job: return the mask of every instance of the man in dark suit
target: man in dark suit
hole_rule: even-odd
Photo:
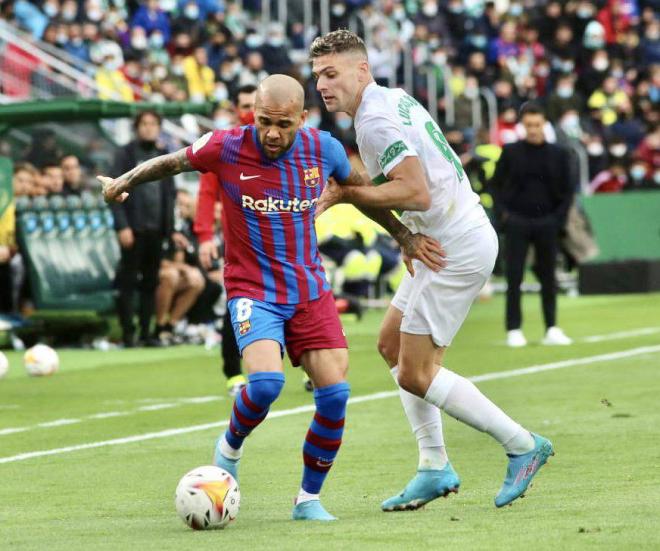
[[[159,343],[150,332],[151,319],[154,313],[156,291],[164,240],[171,235],[173,229],[175,186],[172,177],[159,181],[150,182],[136,189],[124,203],[112,203],[111,207],[121,251],[121,258],[117,273],[118,299],[118,311],[124,345],[130,347],[138,344],[156,347]],[[147,160],[168,153],[156,144],[161,128],[161,116],[151,111],[144,111],[137,116],[134,125],[137,138],[118,151],[114,167],[114,174],[123,174]],[[134,294],[137,289],[140,295],[139,318],[140,338],[135,341],[134,308]]]
[[[527,342],[521,328],[522,324],[520,287],[523,277],[528,248],[533,243],[535,254],[535,272],[541,284],[541,294],[546,332],[542,342],[548,345],[566,345],[572,342],[556,324],[556,291],[555,270],[560,231],[564,225],[573,194],[573,189],[568,152],[559,146],[546,142],[544,128],[546,121],[544,111],[536,104],[529,102],[521,107],[520,118],[527,136],[522,140],[504,146],[491,182],[497,221],[505,236],[505,253],[507,284],[506,316],[507,344],[512,347],[526,346]]]

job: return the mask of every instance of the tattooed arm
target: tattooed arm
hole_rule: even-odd
[[[134,187],[145,182],[158,180],[181,173],[195,170],[188,159],[185,147],[173,153],[159,156],[142,163],[128,172],[114,179],[104,176],[96,176],[102,184],[102,192],[106,202],[123,202],[128,196],[128,192]]]
[[[404,256],[404,261],[410,273],[414,275],[411,260],[418,259],[436,272],[445,266],[444,258],[445,253],[441,246],[436,240],[421,234],[413,234],[388,208],[383,208],[355,205],[362,213],[382,226],[400,245]],[[339,186],[335,183],[329,181],[322,194],[317,209],[320,205],[321,210],[319,214],[337,202],[333,196],[334,192]],[[346,179],[339,182],[340,186],[370,186],[372,185],[355,170],[352,170]]]

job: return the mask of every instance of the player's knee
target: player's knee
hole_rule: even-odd
[[[274,402],[278,397],[284,385],[284,378],[282,373],[263,373],[253,374],[250,378],[248,389],[249,399],[260,407],[265,408]]]
[[[377,345],[378,351],[382,358],[391,366],[396,365],[398,361],[399,345],[398,339],[394,339],[390,338],[386,335],[381,333],[379,337]]]
[[[350,386],[345,381],[328,387],[322,387],[316,391],[318,395],[322,395],[322,403],[324,411],[339,412],[344,412],[350,395]]]
[[[408,392],[421,397],[425,396],[428,385],[425,382],[423,374],[420,370],[408,367],[404,364],[400,364],[398,372],[398,382],[399,386]]]

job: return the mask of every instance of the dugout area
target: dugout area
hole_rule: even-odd
[[[112,213],[98,191],[87,191],[78,196],[13,197],[12,181],[13,161],[25,157],[26,152],[43,141],[45,148],[76,155],[90,176],[109,173],[115,151],[131,133],[132,118],[141,111],[152,110],[166,118],[192,114],[209,114],[210,104],[174,103],[160,104],[144,102],[127,103],[110,101],[71,100],[33,101],[0,105],[0,215],[14,205],[17,243],[21,252],[35,310],[30,322],[16,331],[29,342],[43,333],[59,338],[74,335],[101,335],[109,330],[108,316],[114,317],[115,299],[114,278],[120,254],[114,230]]]

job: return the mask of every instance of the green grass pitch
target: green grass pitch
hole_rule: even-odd
[[[288,520],[301,475],[301,445],[312,413],[302,412],[268,419],[248,440],[241,466],[242,507],[237,521],[224,531],[192,532],[175,516],[172,493],[180,477],[188,470],[210,462],[214,440],[222,429],[202,425],[227,420],[231,407],[219,369],[219,353],[194,347],[102,352],[60,350],[61,371],[51,378],[29,378],[22,369],[20,354],[9,352],[11,370],[0,383],[0,549],[98,550],[195,549],[496,549],[660,549],[660,484],[660,400],[660,294],[560,299],[560,324],[577,342],[571,347],[551,348],[538,345],[542,335],[538,297],[525,297],[525,331],[531,346],[515,351],[504,346],[503,298],[476,304],[446,357],[446,366],[468,377],[500,372],[497,378],[476,383],[487,395],[523,425],[552,439],[557,453],[542,470],[525,498],[499,511],[492,503],[506,470],[506,457],[494,440],[444,416],[448,453],[462,481],[459,495],[433,502],[418,512],[381,513],[379,503],[402,488],[416,469],[416,447],[396,395],[386,395],[349,405],[344,443],[322,494],[327,509],[341,519],[334,524],[298,523]],[[372,311],[359,323],[349,318],[344,322],[351,349],[350,379],[353,398],[394,390],[392,379],[374,349],[382,311]],[[300,372],[286,366],[287,386],[272,411],[281,411],[312,403],[311,395],[302,389]],[[502,372],[549,364],[560,368],[515,375]]]

